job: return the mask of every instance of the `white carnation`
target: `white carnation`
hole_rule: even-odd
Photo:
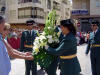
[[[48,29],[51,29],[51,27],[48,27]]]
[[[35,45],[39,44],[39,41],[35,41],[34,44]]]
[[[40,37],[40,41],[44,40],[45,38],[46,40],[46,37],[42,35]]]
[[[47,33],[44,32],[39,34],[44,35]]]
[[[37,54],[39,51],[39,47],[35,46],[33,48],[35,54]]]
[[[35,41],[37,41],[41,38],[38,37],[36,37]]]
[[[47,38],[52,38],[52,35],[48,35]]]
[[[40,44],[39,41],[35,41],[34,44],[34,46],[40,48]]]
[[[49,38],[48,41],[48,43],[53,43],[54,40],[51,38]]]
[[[54,41],[58,43],[60,41],[58,39],[54,39],[56,40]]]

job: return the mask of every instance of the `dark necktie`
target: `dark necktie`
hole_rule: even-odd
[[[94,32],[94,37],[96,33],[97,32]]]

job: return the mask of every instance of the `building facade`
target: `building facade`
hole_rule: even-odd
[[[97,16],[100,17],[100,0],[91,0],[90,3],[90,15],[96,16],[97,18]]]
[[[48,15],[49,11],[52,11],[50,10],[55,9],[57,13],[58,17],[60,17],[60,21],[62,19],[70,18],[70,1],[66,0],[7,0],[6,3],[7,10],[5,11],[7,11],[6,15],[7,17],[7,21],[11,24],[15,26],[16,26],[18,25],[23,27],[24,26],[26,21],[30,19],[32,19],[40,25],[44,25],[45,24],[46,16]]]
[[[67,0],[62,0],[61,5],[61,19],[66,19],[70,18],[70,14],[71,6],[71,2]],[[62,13],[62,11],[63,11],[63,12]]]
[[[76,25],[78,29],[78,31],[86,32],[91,30],[90,27],[89,19],[90,20],[91,19],[90,16],[90,0],[73,0],[72,4],[73,3],[71,14],[71,18],[75,19],[76,21]]]
[[[5,2],[6,4],[5,0],[0,0],[0,15],[5,17],[4,13],[5,15],[6,6]]]
[[[92,20],[96,19],[100,20],[100,0],[73,0],[73,8],[71,14],[71,18],[75,19],[76,21],[77,19],[77,24],[76,22],[79,31],[81,31],[86,32],[91,31],[91,24]]]

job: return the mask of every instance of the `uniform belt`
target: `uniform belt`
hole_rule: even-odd
[[[24,47],[31,48],[33,48],[33,45],[24,45]]]
[[[74,54],[72,55],[64,56],[60,56],[61,59],[71,59],[76,57],[78,55]]]
[[[100,44],[92,44],[91,47],[100,47]]]

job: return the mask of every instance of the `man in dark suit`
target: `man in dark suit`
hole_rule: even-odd
[[[89,53],[89,49],[90,51],[91,65],[92,71],[92,75],[100,75],[100,27],[99,29],[100,26],[99,21],[95,20],[94,20],[91,25],[91,27],[93,31],[94,32],[90,33],[90,37],[87,48],[86,53],[87,54]]]
[[[20,50],[24,52],[32,52],[33,43],[35,39],[36,35],[37,34],[35,30],[32,30],[34,25],[36,25],[34,21],[35,20],[29,20],[25,23],[27,24],[27,28],[28,30],[23,32],[22,35],[21,40],[21,44],[20,48],[21,46]],[[37,66],[35,62],[33,61],[25,60],[26,70],[25,75],[30,75],[30,70],[32,70],[32,75],[37,75]]]

